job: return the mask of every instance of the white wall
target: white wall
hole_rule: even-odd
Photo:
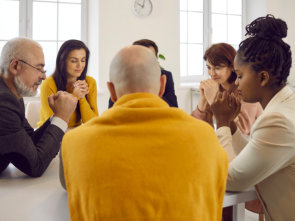
[[[246,25],[248,24],[258,17],[263,16],[265,16],[267,12],[266,7],[267,1],[269,0],[246,0],[245,3],[246,3],[245,8],[246,6],[246,16],[245,14],[246,21]]]
[[[294,11],[295,5],[295,0],[246,0],[246,11],[247,9],[246,20],[247,20],[246,24],[248,24],[252,21],[258,17],[263,16],[267,14],[273,14],[275,17],[280,18],[286,22],[288,26],[288,33],[286,39],[284,39],[291,47],[293,57],[293,61],[291,71],[288,80],[290,84],[295,85],[295,44],[294,46],[295,38],[295,15]]]
[[[153,40],[158,44],[160,53],[166,55],[166,61],[161,63],[162,66],[173,73],[179,106],[190,114],[191,108],[190,88],[179,88],[179,14],[178,10],[179,4],[179,0],[152,0],[154,9],[151,15],[146,18],[139,18],[134,15],[131,8],[133,0],[98,0],[100,1],[89,0],[90,6],[90,17],[89,36],[92,55],[98,47],[98,53],[94,56],[91,65],[98,65],[98,83],[99,87],[98,106],[100,114],[107,109],[109,94],[107,90],[106,83],[108,80],[108,73],[110,61],[118,50],[136,40],[143,38],[148,38]],[[293,11],[295,4],[295,0],[246,0],[246,24],[248,24],[256,18],[270,13],[281,18],[287,22],[289,28],[286,40],[294,49],[295,35],[295,14]],[[295,74],[293,67],[289,81],[295,85]],[[98,37],[95,33],[97,27]],[[94,13],[97,9],[98,13]]]
[[[292,53],[292,57],[293,59],[291,71],[288,81],[293,85],[295,85],[295,44],[294,46],[295,40],[295,15],[294,11],[295,7],[295,1],[293,0],[268,0],[267,3],[267,13],[273,14],[276,17],[283,19],[287,23],[288,27],[288,32],[287,37],[285,40],[291,47]]]
[[[98,100],[98,106],[100,114],[107,109],[109,94],[107,90],[106,83],[108,79],[109,64],[114,55],[123,47],[131,44],[136,40],[147,38],[155,41],[159,48],[159,52],[165,55],[166,60],[160,64],[166,69],[172,72],[174,78],[176,89],[179,82],[179,18],[178,14],[179,2],[178,0],[152,0],[153,4],[153,10],[150,16],[146,18],[140,18],[135,16],[131,8],[133,0],[101,0],[99,3],[99,36],[98,40],[99,44],[99,86],[100,92]]]
[[[98,107],[100,114],[107,109],[109,94],[106,87],[106,83],[108,80],[108,73],[110,61],[117,51],[123,47],[130,44],[134,41],[143,38],[148,38],[153,40],[158,44],[160,53],[166,55],[166,61],[161,63],[162,66],[173,73],[174,81],[180,107],[190,114],[191,109],[191,97],[190,89],[186,88],[179,88],[179,13],[178,9],[179,5],[179,0],[152,0],[154,9],[151,15],[146,18],[138,18],[132,12],[131,7],[133,0],[88,0],[89,4],[88,15],[89,24],[88,29],[89,33],[88,38],[88,42],[91,52],[91,57],[89,67],[89,73],[95,76],[99,86]],[[295,35],[295,15],[294,11],[295,5],[295,0],[245,0],[246,12],[246,24],[248,24],[256,18],[270,13],[281,18],[287,22],[289,28],[286,40],[291,46],[294,57],[293,62],[293,66],[289,79],[290,83],[295,84],[295,53],[294,49]],[[39,98],[30,98],[34,100]]]

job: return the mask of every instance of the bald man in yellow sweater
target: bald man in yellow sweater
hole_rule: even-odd
[[[111,63],[110,70],[110,81],[108,85],[111,97],[115,104],[112,108],[103,113],[101,117],[94,118],[85,124],[67,133],[62,141],[62,150],[63,174],[68,195],[68,202],[71,220],[76,221],[106,220],[121,221],[220,221],[227,174],[228,162],[227,156],[210,125],[194,118],[177,108],[171,108],[160,98],[164,91],[165,85],[165,75],[161,75],[160,67],[153,53],[145,47],[139,46],[128,46],[117,53]]]

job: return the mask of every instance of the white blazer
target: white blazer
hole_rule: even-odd
[[[266,220],[278,221],[295,220],[295,94],[290,88],[286,86],[275,95],[267,105],[262,114],[256,121],[251,128],[249,140],[244,137],[238,129],[232,137],[229,127],[220,127],[216,132],[218,137],[228,154],[231,161],[229,167],[227,183],[227,190],[240,191],[255,185],[258,196],[261,200],[266,214]]]

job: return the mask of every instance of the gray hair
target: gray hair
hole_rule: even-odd
[[[5,44],[2,50],[0,60],[0,76],[7,77],[9,72],[9,66],[12,59],[17,58],[26,59],[28,58],[30,53],[29,46],[33,44],[38,46],[38,47],[42,48],[40,44],[33,40],[28,38],[21,37],[17,37],[10,40]]]

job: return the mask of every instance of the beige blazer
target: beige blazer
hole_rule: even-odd
[[[221,127],[216,132],[222,145],[223,145],[227,152],[231,161],[229,167],[227,183],[227,190],[240,191],[255,185],[259,198],[261,199],[266,215],[266,220],[279,221],[295,220],[295,113],[295,94],[290,88],[286,86],[275,95],[268,104],[262,114],[253,125],[250,134],[249,140],[244,137],[238,129],[232,137],[228,127]]]

